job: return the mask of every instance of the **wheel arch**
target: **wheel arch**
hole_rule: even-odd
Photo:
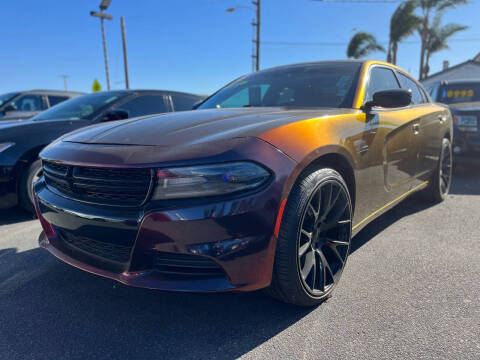
[[[18,192],[18,185],[22,174],[29,165],[30,164],[37,159],[39,154],[44,147],[49,144],[44,145],[40,145],[30,149],[23,153],[18,159],[14,167],[14,174],[17,185],[17,194]]]
[[[356,198],[356,187],[355,168],[353,158],[346,149],[341,146],[335,145],[331,145],[316,149],[299,162],[287,183],[284,192],[285,196],[283,198],[287,199],[288,195],[295,184],[302,175],[311,171],[315,168],[322,167],[328,167],[337,171],[342,177],[347,185],[351,197],[353,214],[355,210]]]

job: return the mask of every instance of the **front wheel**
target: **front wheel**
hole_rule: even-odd
[[[41,177],[42,173],[41,159],[38,159],[31,163],[26,169],[23,173],[19,185],[19,202],[22,208],[26,210],[31,213],[35,212],[34,203],[33,186],[36,181]]]
[[[442,202],[448,193],[451,185],[452,173],[452,149],[451,142],[445,137],[442,141],[442,145],[438,164],[429,182],[428,187],[424,190],[424,194],[427,200],[435,202]]]
[[[293,188],[286,204],[278,238],[271,286],[266,290],[269,294],[282,301],[301,306],[316,306],[330,296],[339,281],[348,256],[351,238],[352,207],[349,191],[341,175],[333,169],[321,167],[301,177]]]

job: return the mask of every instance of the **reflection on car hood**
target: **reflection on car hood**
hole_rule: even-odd
[[[172,113],[137,119],[119,121],[92,126],[67,135],[62,141],[90,144],[143,145],[172,147],[178,145],[191,145],[246,136],[254,136],[271,129],[291,122],[323,116],[353,113],[359,110],[347,109],[301,109],[273,108],[249,108],[245,109],[209,109]]]
[[[30,120],[4,120],[2,119],[4,118],[0,119],[0,130],[3,129],[19,126],[20,126],[33,122]]]

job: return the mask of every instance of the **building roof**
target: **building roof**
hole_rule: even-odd
[[[480,52],[479,54],[474,57],[474,58],[448,68],[438,72],[430,75],[423,79],[422,81],[428,80],[441,74],[444,74],[463,66],[464,66],[468,64],[472,64],[480,67]]]

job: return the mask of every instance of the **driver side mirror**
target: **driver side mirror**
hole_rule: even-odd
[[[113,110],[106,112],[103,116],[101,121],[103,122],[119,120],[123,120],[129,118],[129,112],[125,110],[117,109],[118,110]]]
[[[392,89],[386,90],[379,91],[373,94],[373,100],[369,101],[363,105],[363,109],[367,114],[370,113],[373,107],[392,108],[398,108],[405,107],[411,104],[412,94],[410,91],[403,89]]]

